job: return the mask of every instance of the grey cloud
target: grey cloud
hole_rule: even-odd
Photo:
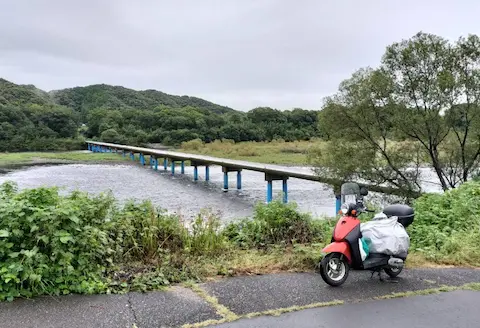
[[[452,39],[471,33],[479,33],[480,26],[475,22],[480,8],[476,1],[460,0],[456,2],[443,0],[404,1],[364,0],[297,0],[170,0],[91,0],[75,1],[53,0],[2,0],[0,11],[0,76],[18,83],[31,83],[48,90],[97,83],[107,83],[139,89],[152,88],[175,94],[187,94],[201,97],[243,110],[266,105],[283,109],[298,107],[319,109],[323,97],[335,92],[339,83],[360,67],[377,65],[386,46],[391,43],[411,36],[420,30],[439,34]]]

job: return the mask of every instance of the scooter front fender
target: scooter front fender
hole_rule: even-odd
[[[323,253],[340,253],[344,255],[347,259],[349,264],[351,265],[352,261],[351,256],[351,252],[348,243],[344,241],[340,242],[333,242],[328,245],[324,248],[322,250]]]

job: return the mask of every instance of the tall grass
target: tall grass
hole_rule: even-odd
[[[324,142],[319,140],[287,142],[283,140],[276,140],[269,142],[258,142],[252,141],[236,143],[231,140],[224,139],[215,141],[210,143],[204,143],[199,139],[181,143],[180,149],[184,151],[220,157],[266,163],[277,164],[294,164],[303,165],[307,164],[307,154],[311,148],[321,146]]]
[[[196,255],[206,255],[218,253],[226,248],[226,240],[220,233],[220,219],[207,213],[198,215],[191,223],[184,222],[176,215],[168,214],[164,211],[153,206],[149,200],[138,204],[131,202],[126,205],[123,210],[118,213],[114,223],[115,232],[122,234],[116,236],[118,243],[122,248],[121,255],[145,261],[159,260],[166,250],[173,253],[180,252]]]

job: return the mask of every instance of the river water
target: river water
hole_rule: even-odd
[[[120,204],[130,199],[139,200],[150,199],[154,204],[167,210],[181,215],[186,218],[191,218],[205,208],[221,216],[225,220],[249,216],[253,213],[254,205],[259,202],[265,202],[266,192],[266,184],[263,173],[244,170],[242,174],[242,190],[236,190],[236,172],[229,173],[229,192],[223,192],[223,175],[221,167],[210,166],[210,182],[204,182],[205,173],[204,168],[199,167],[199,182],[193,182],[193,167],[185,167],[185,175],[178,174],[178,167],[174,176],[168,171],[163,171],[163,166],[157,171],[135,164],[108,164],[104,165],[92,164],[68,164],[70,165],[36,166],[16,171],[0,176],[0,184],[6,181],[13,181],[17,183],[20,189],[44,186],[55,186],[60,187],[62,193],[68,193],[76,189],[90,193],[95,194],[111,190]],[[298,209],[302,212],[311,213],[314,217],[329,216],[335,215],[335,199],[332,189],[327,185],[320,183],[292,178],[288,180],[289,201],[297,203]],[[274,198],[281,199],[282,181],[273,181]],[[308,167],[295,167],[300,171],[310,171]]]

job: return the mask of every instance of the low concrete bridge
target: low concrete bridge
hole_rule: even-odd
[[[185,166],[185,162],[189,161],[190,165],[194,167],[194,180],[199,181],[198,170],[199,166],[205,166],[205,180],[209,182],[209,166],[214,165],[221,166],[224,174],[224,182],[223,191],[228,191],[229,185],[229,172],[236,172],[236,185],[237,189],[242,189],[242,170],[250,170],[264,173],[267,184],[266,193],[266,203],[273,201],[273,181],[282,181],[283,200],[284,204],[288,202],[288,187],[287,182],[289,178],[296,178],[324,183],[333,186],[336,194],[336,203],[337,213],[340,208],[341,202],[341,198],[338,189],[342,182],[332,179],[321,178],[312,172],[310,173],[301,172],[279,166],[207,156],[186,153],[116,144],[91,141],[86,141],[89,150],[95,152],[121,152],[124,157],[129,156],[132,160],[136,160],[135,154],[138,154],[138,159],[141,165],[146,165],[145,155],[150,156],[149,166],[158,171],[159,159],[163,161],[163,169],[166,170],[170,167],[172,175],[175,175],[176,163],[180,163],[180,173],[184,174]],[[369,191],[401,195],[398,190],[386,187],[365,185]]]

